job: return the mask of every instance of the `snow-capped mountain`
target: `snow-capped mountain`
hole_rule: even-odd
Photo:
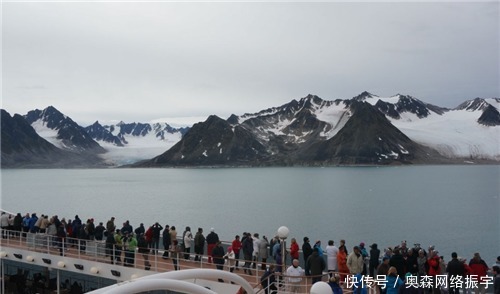
[[[53,106],[50,106],[42,110],[37,109],[29,112],[24,116],[26,120],[35,130],[39,135],[60,149],[80,153],[84,152],[95,153],[104,153],[105,151],[100,145],[89,136],[85,130],[70,118],[64,115]]]
[[[386,115],[394,126],[399,129],[414,141],[434,149],[444,156],[451,158],[457,157],[473,159],[487,159],[500,160],[500,149],[499,145],[500,131],[500,119],[498,115],[499,99],[494,98],[486,99],[477,98],[463,103],[454,109],[436,108],[436,106],[428,107],[426,116],[418,115],[422,113],[408,110],[398,111],[398,116]],[[377,98],[365,100],[371,104],[377,106],[381,103],[388,103],[395,105],[400,102],[401,95],[387,98]]]
[[[487,126],[496,126],[500,125],[500,115],[499,111],[500,107],[500,98],[481,99],[483,98],[474,98],[476,99],[466,101],[458,106],[455,110],[465,110],[471,112],[478,111],[482,111],[481,115],[477,121],[481,124]]]
[[[88,152],[78,153],[74,151],[69,151],[58,148],[37,134],[34,128],[26,121],[25,117],[18,114],[12,116],[6,111],[2,109],[1,112],[1,167],[56,167],[60,168],[65,167],[102,167],[102,160],[95,154]]]
[[[412,96],[399,94],[389,97],[381,97],[366,91],[350,99],[328,101],[312,95],[254,113],[247,113],[239,116],[233,114],[226,121],[214,115],[190,128],[176,129],[165,123],[120,123],[112,125],[101,125],[98,121],[84,129],[52,106],[42,110],[33,110],[23,117],[15,116],[18,121],[2,120],[2,159],[12,163],[21,160],[44,163],[29,154],[45,154],[51,150],[49,160],[55,160],[54,151],[43,143],[42,153],[34,146],[42,139],[27,134],[34,133],[26,129],[32,128],[35,133],[61,150],[69,152],[63,155],[74,154],[74,160],[58,161],[80,164],[84,154],[100,158],[101,164],[114,165],[128,164],[140,161],[136,166],[217,165],[223,166],[248,165],[325,165],[350,164],[435,163],[478,162],[500,162],[500,99],[496,98],[468,100],[452,110],[426,103]],[[19,117],[24,118],[29,128],[19,127]],[[13,135],[21,139],[12,140]],[[96,162],[92,160],[92,166],[96,166]],[[8,150],[18,150],[13,153]]]
[[[117,146],[123,147],[124,145],[121,139],[118,137],[112,134],[108,129],[104,127],[97,121],[95,123],[89,126],[85,127],[85,130],[94,140],[102,142],[106,142],[114,145]]]
[[[379,111],[374,107],[367,103],[353,100],[349,107],[352,113],[349,119],[341,130],[333,137],[324,141],[319,140],[307,147],[299,154],[299,158],[305,161],[310,161],[322,163],[349,164],[383,164],[397,162],[406,163],[435,162],[442,160],[440,155],[435,151],[430,148],[426,147],[414,142],[397,128]]]
[[[181,139],[189,128],[174,128],[166,123],[127,123],[121,122],[117,124],[102,126],[97,120],[95,123],[85,128],[88,134],[108,151],[101,156],[110,163],[126,164],[133,163],[140,160],[151,158],[166,151]]]
[[[299,100],[294,100],[282,106],[268,109],[254,114],[245,114],[241,116],[232,115],[227,121],[234,125],[240,125],[248,129],[253,131],[259,140],[265,142],[278,139],[286,143],[293,144],[300,144],[318,136],[331,137],[344,125],[349,115],[349,110],[346,103],[340,100],[332,101],[326,101],[314,95],[310,95]]]
[[[59,149],[72,152],[76,154],[98,154],[107,165],[122,165],[150,158],[162,153],[179,141],[189,128],[174,128],[166,123],[127,123],[121,122],[115,125],[102,125],[97,121],[93,124],[85,128],[79,125],[70,118],[59,111],[53,105],[41,110],[37,109],[27,113],[24,118],[29,125],[35,130],[38,135]]]
[[[256,164],[342,164],[398,162],[445,162],[493,160],[500,161],[498,114],[499,99],[485,99],[466,102],[455,109],[448,109],[426,103],[412,96],[399,94],[389,97],[380,97],[365,91],[352,99],[328,101],[312,94],[281,106],[239,116],[231,115],[226,122],[232,127],[233,133],[238,129],[247,131],[247,136],[259,143],[263,148],[255,148]],[[190,138],[202,138],[196,131],[204,129],[204,136],[219,138],[222,134],[216,129],[201,125],[194,128],[173,148],[145,165],[191,165],[197,161],[192,158],[202,158],[203,164],[219,164],[222,157],[228,165],[243,163],[249,157],[247,151],[241,157],[231,145],[225,145],[224,140],[186,140]],[[212,124],[214,118],[199,124]],[[384,119],[375,113],[383,114]]]
[[[195,124],[183,138],[169,150],[153,159],[154,163],[150,164],[146,163],[146,166],[167,164],[171,161],[180,162],[187,165],[225,165],[229,163],[252,164],[265,160],[268,155],[266,151],[265,146],[256,140],[251,132],[240,126],[232,126],[226,121],[212,114],[205,122]]]

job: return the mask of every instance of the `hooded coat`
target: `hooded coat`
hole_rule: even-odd
[[[312,254],[309,257],[306,264],[306,268],[307,268],[312,276],[315,276],[322,275],[324,268],[325,270],[326,264],[324,260],[319,254],[317,250],[314,250]]]

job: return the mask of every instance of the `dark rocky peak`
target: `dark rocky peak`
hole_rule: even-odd
[[[246,119],[257,116],[261,116],[268,115],[276,113],[279,109],[280,108],[273,107],[261,111],[257,113],[246,113],[241,116],[242,119]]]
[[[25,119],[25,118],[18,114],[11,116],[8,112],[1,108],[1,145],[2,159],[4,159],[4,154],[22,153],[27,151],[35,153],[39,151],[42,153],[45,152],[55,152],[57,148],[39,136],[30,124]]]
[[[297,112],[292,121],[289,125],[282,129],[282,132],[285,134],[292,135],[291,140],[295,141],[296,137],[300,138],[299,141],[307,141],[306,137],[313,137],[318,136],[321,131],[326,129],[329,125],[325,122],[321,121],[307,108],[303,108],[301,111]],[[304,134],[309,134],[304,138]],[[285,141],[290,141],[289,139]]]
[[[191,129],[186,133],[186,136],[190,135],[191,136],[196,135],[205,138],[205,141],[211,137],[209,134],[221,133],[225,133],[232,132],[233,128],[227,121],[215,115],[211,115],[203,122],[199,122],[193,125]],[[211,138],[212,139],[217,140],[217,138]]]
[[[350,104],[352,100],[337,99],[332,102],[332,103],[338,106],[341,103],[343,103],[345,107],[348,107]]]
[[[256,115],[243,120],[240,125],[245,128],[252,131],[256,137],[263,142],[267,142],[272,141],[274,137],[278,136],[280,141],[284,144],[296,144],[300,145],[315,137],[319,137],[322,132],[332,127],[326,122],[319,121],[315,114],[318,109],[335,103],[331,101],[326,101],[314,95],[311,94],[298,100],[293,100],[287,104],[274,108],[274,111],[268,112],[264,115]]]
[[[397,111],[402,112],[408,112],[416,114],[419,118],[423,118],[427,117],[430,113],[430,111],[434,112],[437,114],[441,115],[445,112],[450,110],[449,109],[424,102],[414,97],[407,95],[398,94],[394,97],[399,97],[398,101],[395,105]]]
[[[118,137],[113,135],[109,129],[103,126],[97,121],[95,123],[85,128],[85,130],[89,135],[92,139],[100,141],[111,143],[117,146],[124,147],[123,143],[124,143],[122,139]]]
[[[381,111],[381,112],[390,117],[395,119],[399,119],[401,118],[399,113],[397,109],[396,110],[396,105],[380,100],[378,100],[375,105],[375,107]]]
[[[319,108],[330,105],[334,102],[330,101],[327,101],[315,95],[309,94],[309,95],[305,97],[300,99],[298,104],[301,109],[308,109]]]
[[[97,122],[85,129],[91,136],[95,140],[108,142],[118,146],[124,146],[124,144],[129,144],[125,137],[128,135],[136,137],[143,137],[151,133],[158,138],[162,140],[166,138],[167,133],[173,134],[178,132],[183,136],[190,128],[175,128],[166,123],[156,123],[152,124],[146,123],[126,123],[121,121],[116,125],[102,126]],[[113,135],[114,132],[117,135]]]
[[[235,125],[239,123],[239,119],[238,116],[234,115],[236,114],[231,114],[231,115],[227,120],[228,123],[232,125]]]
[[[265,118],[273,116],[278,115],[283,118],[290,118],[294,116],[298,111],[304,110],[313,110],[313,108],[319,108],[334,103],[330,101],[326,101],[315,95],[310,94],[298,100],[294,99],[291,101],[278,107],[274,107],[263,110],[257,113],[246,113],[241,116],[232,115],[228,118],[228,122],[233,125],[245,122],[252,119],[259,118]]]
[[[426,104],[423,102],[411,96],[398,94],[397,96],[399,97],[398,101],[395,105],[396,109],[399,113],[404,112],[408,112],[412,113],[416,115],[420,118],[424,118],[428,116],[430,112]]]
[[[31,125],[29,124],[23,116],[16,114],[12,117],[5,110],[1,110],[1,166],[11,168],[56,167],[60,168],[73,167],[79,167],[102,166],[101,161],[96,155],[83,155],[62,150],[56,147],[38,135]]]
[[[362,93],[352,98],[353,100],[358,101],[365,101],[366,99],[378,97],[379,96],[370,93],[366,91],[363,91]]]
[[[72,119],[68,117],[63,114],[53,106],[49,106],[43,110],[35,109],[37,110],[30,111],[25,115],[25,119],[29,124],[33,124],[35,121],[42,120],[47,127],[51,129],[59,130],[61,128],[65,126],[72,125],[77,125]]]
[[[246,113],[237,119],[231,115],[230,120],[230,124],[238,123],[242,123],[248,120],[257,119],[255,118],[260,118],[260,119],[273,116],[277,114],[281,116],[290,116],[296,113],[302,107],[301,103],[305,103],[306,98],[302,98],[300,102],[294,99],[288,103],[282,105],[278,107],[274,107],[266,109],[256,113]],[[228,121],[229,123],[229,118]]]
[[[276,108],[278,110],[274,114],[278,114],[285,117],[292,117],[296,115],[300,112],[305,111],[309,113],[314,112],[314,110],[325,106],[331,105],[334,102],[324,100],[316,95],[308,94],[307,96],[302,98],[297,101],[295,99],[288,103]]]
[[[17,114],[13,116],[3,109],[1,109],[1,163],[2,167],[12,167],[17,165],[24,161],[28,161],[34,159],[45,156],[48,154],[58,154],[58,149],[54,146],[39,136],[36,132],[25,119],[25,118]]]
[[[200,122],[196,124],[205,125],[209,125],[207,126],[216,125],[226,125],[226,121],[216,115],[211,115],[204,121],[206,122]]]
[[[210,115],[205,122],[196,123],[177,144],[161,155],[154,158],[150,161],[139,164],[139,166],[176,165],[183,165],[187,166],[194,165],[202,166],[211,165],[231,165],[254,164],[262,158],[267,155],[265,147],[255,139],[251,132],[240,126],[233,127],[226,121],[214,115]]]
[[[179,132],[183,137],[189,129],[189,127],[174,128],[167,123],[154,123],[152,126],[153,131],[155,132],[156,136],[162,139],[165,139],[165,133],[168,133],[173,134]]]
[[[109,131],[97,121],[96,120],[93,124],[86,127],[85,128],[86,132],[90,134],[87,130],[94,130],[99,131],[104,130]]]
[[[450,109],[443,107],[438,106],[431,104],[426,103],[425,105],[426,105],[429,110],[434,112],[440,115],[441,115],[450,110]]]
[[[153,123],[151,126],[152,130],[156,133],[161,132],[167,132],[171,133],[175,132],[176,129],[172,127],[167,123]]]
[[[284,113],[294,113],[300,109],[301,107],[300,102],[294,99],[292,101],[284,105],[279,108],[279,112]]]
[[[207,135],[213,132],[223,132],[232,131],[232,126],[225,120],[215,115],[211,115],[203,122],[195,123],[185,135],[187,139],[191,138],[194,136],[208,138]]]
[[[352,114],[350,119],[352,125],[354,121],[363,124],[390,124],[390,122],[386,119],[384,115],[377,111],[378,110],[369,103],[365,102],[354,101],[350,106]],[[360,124],[359,127],[363,127]]]
[[[99,122],[97,119],[91,126],[96,127],[103,127]]]
[[[489,104],[484,109],[482,114],[477,121],[481,124],[487,126],[496,126],[500,125],[500,114],[498,110],[493,106]]]
[[[394,126],[390,122],[384,115],[369,103],[357,101],[352,101],[350,105],[352,115],[344,127],[333,137],[326,141],[315,144],[301,154],[301,158],[307,159],[329,164],[333,163],[338,164],[378,164],[391,163],[395,161],[402,162],[409,162],[414,159],[419,147],[414,143],[410,139]]]
[[[471,100],[468,100],[459,105],[455,110],[461,110],[474,111],[483,110],[489,106],[491,105],[484,99],[479,97]]]
[[[148,134],[152,129],[151,125],[149,124],[137,123],[133,123],[125,124],[127,123],[120,122],[119,127],[120,125],[120,134],[129,134],[135,136],[144,136]]]
[[[317,104],[321,104],[323,100],[324,99],[322,99],[316,95],[310,94],[309,94],[305,97],[300,99],[301,104],[310,103]]]
[[[189,131],[190,127],[182,127],[177,129],[181,134],[183,136]]]
[[[50,106],[42,111],[37,109],[29,112],[24,116],[27,122],[31,125],[41,119],[46,127],[58,131],[57,139],[61,140],[62,144],[65,149],[75,152],[87,152],[104,153],[105,151],[98,143],[94,141],[84,128],[79,125],[70,118],[64,115],[53,106]]]

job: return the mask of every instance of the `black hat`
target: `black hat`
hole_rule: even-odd
[[[370,244],[370,248],[375,249],[379,248],[377,247],[379,246],[375,243],[374,242],[371,246]]]

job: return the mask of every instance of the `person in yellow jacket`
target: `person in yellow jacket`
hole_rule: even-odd
[[[121,255],[123,248],[123,237],[120,230],[118,229],[117,229],[114,237],[115,241],[114,248],[114,255],[116,263],[116,264],[120,264],[121,262]]]
[[[133,233],[126,233],[125,242],[126,247],[124,265],[125,266],[133,267],[134,266],[135,258],[135,252],[137,248],[137,240],[134,235]]]

